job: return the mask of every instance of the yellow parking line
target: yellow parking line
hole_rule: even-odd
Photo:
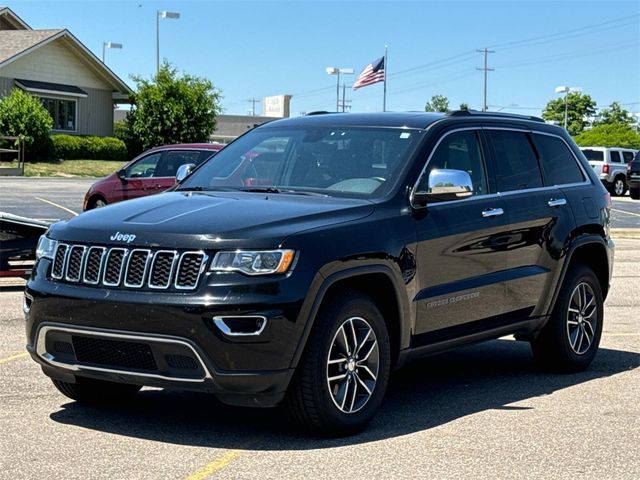
[[[243,453],[239,450],[230,450],[217,459],[211,462],[192,474],[188,476],[186,480],[203,480],[221,470],[227,466],[239,456]]]
[[[0,365],[11,362],[11,361],[26,357],[29,354],[26,352],[22,352],[5,358],[0,359]]]
[[[68,208],[43,198],[37,197],[33,197],[38,200],[42,201],[56,207],[66,211],[77,217],[78,213]]]

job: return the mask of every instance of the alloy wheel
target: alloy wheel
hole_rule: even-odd
[[[362,409],[372,396],[376,386],[380,360],[380,354],[376,335],[370,324],[364,319],[360,317],[351,317],[344,321],[337,330],[332,341],[327,360],[326,377],[329,390],[333,402],[340,411],[349,414],[354,413]]]
[[[619,179],[616,179],[614,185],[614,190],[616,195],[619,196],[623,195],[625,188],[625,184],[623,180]]]
[[[581,282],[575,288],[572,292],[567,313],[567,333],[570,345],[572,349],[576,354],[581,355],[588,351],[595,338],[597,323],[597,306],[595,293],[589,283]]]

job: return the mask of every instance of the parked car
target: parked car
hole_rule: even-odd
[[[191,164],[198,165],[215,154],[222,148],[222,144],[195,143],[197,144],[177,144],[158,147],[149,150],[136,157],[119,170],[93,184],[85,195],[83,210],[88,210],[129,199],[137,198],[162,192],[175,184],[175,178],[178,168],[184,164]]]
[[[566,131],[533,117],[460,111],[451,113],[325,114],[278,120],[249,131],[191,173],[169,192],[87,212],[52,226],[40,240],[39,258],[26,288],[24,302],[28,352],[63,394],[80,402],[122,402],[146,385],[210,392],[227,404],[260,407],[283,404],[302,425],[322,434],[349,434],[364,428],[382,405],[391,372],[411,359],[474,342],[510,335],[530,343],[536,360],[542,367],[563,372],[586,370],[596,354],[603,326],[603,308],[613,268],[613,243],[609,237],[611,198]],[[248,160],[263,156],[264,168],[245,168]],[[267,152],[263,147],[277,139],[280,146]]]
[[[594,147],[580,147],[591,166],[602,182],[612,195],[621,196],[625,194],[628,188],[626,180],[626,164],[632,160],[637,152],[637,150],[622,148]]]
[[[640,199],[640,150],[635,156],[633,160],[627,164],[627,184],[629,185],[629,189],[630,197],[637,200]]]

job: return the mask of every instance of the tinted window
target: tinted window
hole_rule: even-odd
[[[616,151],[610,151],[610,162],[613,163],[622,163],[622,158],[621,160],[620,152]]]
[[[153,177],[158,163],[161,157],[162,153],[156,153],[147,156],[139,160],[131,166],[127,168],[126,173],[126,177],[133,178],[140,178]]]
[[[634,153],[629,151],[624,151],[622,153],[624,160],[626,163],[631,162],[634,158]]]
[[[559,138],[546,135],[534,134],[533,139],[540,156],[540,162],[544,176],[546,185],[558,185],[575,183],[579,183],[585,181],[583,175],[571,152],[565,143]]]
[[[161,159],[158,163],[158,165],[154,174],[155,177],[172,177],[176,175],[177,170],[181,165],[188,164],[197,164],[201,153],[196,150],[186,150],[184,151],[165,151]]]
[[[582,149],[582,151],[585,156],[588,160],[597,161],[603,161],[604,158],[603,151],[597,150],[586,149]]]
[[[525,133],[519,132],[494,130],[488,132],[494,148],[496,163],[496,178],[498,191],[502,192],[533,188],[542,186],[542,179],[536,156],[528,137]]]
[[[479,195],[488,193],[487,183],[481,151],[476,132],[470,131],[452,133],[444,137],[433,154],[430,160],[424,175],[420,180],[418,187],[419,191],[428,191],[428,175],[435,169],[452,169],[466,171],[469,175],[471,179],[473,187],[473,195]]]

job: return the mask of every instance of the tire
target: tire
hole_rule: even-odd
[[[140,390],[141,386],[104,381],[80,377],[76,377],[76,383],[70,383],[54,379],[52,379],[53,384],[61,393],[69,398],[83,403],[94,404],[105,404],[122,403],[132,399]]]
[[[370,298],[358,292],[349,291],[331,299],[322,307],[307,343],[306,348],[288,391],[284,406],[295,422],[313,433],[325,436],[339,436],[353,434],[365,428],[381,406],[389,379],[391,358],[389,336],[385,322],[379,310]],[[353,341],[355,331],[358,342]]]
[[[629,192],[632,199],[639,200],[640,198],[640,188],[630,188]]]
[[[622,196],[626,193],[627,189],[627,185],[624,176],[620,175],[616,177],[611,185],[610,190],[611,195],[616,196]]]
[[[91,202],[91,206],[90,209],[102,208],[103,207],[107,205],[107,203],[103,198],[97,197]]]
[[[561,372],[576,372],[585,370],[591,363],[597,352],[601,336],[603,324],[603,298],[601,286],[593,271],[589,267],[580,264],[569,268],[552,314],[548,322],[537,337],[531,344],[535,360],[543,369]]]

